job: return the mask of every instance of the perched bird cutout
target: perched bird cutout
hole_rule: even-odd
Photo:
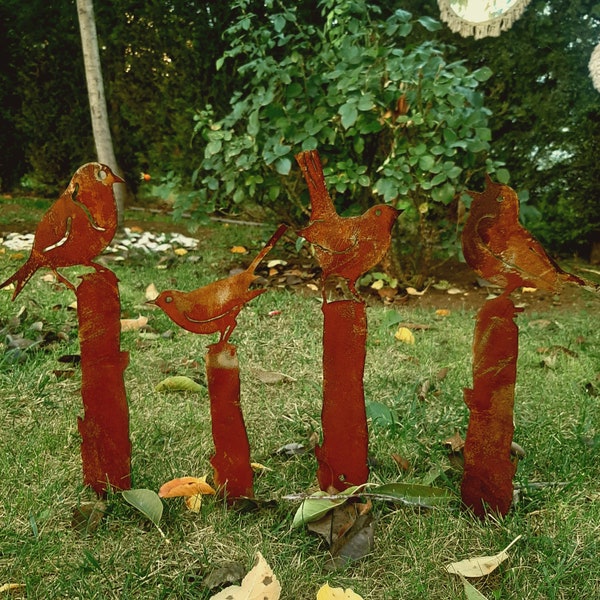
[[[217,344],[223,345],[227,342],[237,323],[237,316],[246,303],[267,290],[258,288],[252,290],[250,286],[258,278],[254,273],[257,267],[287,229],[287,225],[281,225],[264,247],[244,271],[189,292],[174,290],[162,291],[155,300],[148,302],[158,306],[180,327],[197,334],[221,333]]]
[[[311,202],[311,213],[309,224],[297,233],[312,244],[322,270],[323,290],[328,279],[334,276],[343,277],[347,282],[348,288],[354,297],[361,299],[355,287],[357,279],[380,262],[388,250],[391,240],[391,229],[400,212],[390,205],[379,205],[369,208],[364,214],[354,217],[342,217],[337,214],[332,200],[326,188],[321,161],[317,150],[300,152],[296,158],[308,186]]]
[[[113,238],[117,227],[117,211],[113,188],[114,183],[124,183],[123,179],[114,174],[108,166],[95,162],[82,165],[75,173],[66,189],[43,216],[36,229],[32,250],[26,263],[13,275],[1,284],[0,288],[15,283],[14,300],[35,272],[42,267],[52,269],[58,280],[74,290],[75,286],[59,273],[56,269],[76,265],[90,266],[98,270],[102,267],[92,261],[106,248]]]
[[[557,293],[564,282],[581,286],[591,291],[599,292],[598,286],[561,269],[555,261],[549,257],[542,246],[519,222],[519,199],[514,190],[506,185],[495,183],[486,175],[486,187],[483,193],[469,192],[473,199],[469,214],[462,235],[462,247],[466,262],[481,277],[503,288],[507,295],[519,287],[532,287]]]

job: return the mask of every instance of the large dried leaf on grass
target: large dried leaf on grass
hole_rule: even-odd
[[[457,562],[451,563],[445,567],[447,572],[468,578],[476,578],[486,576],[492,572],[503,562],[508,558],[508,550],[522,537],[519,535],[503,550],[497,554],[492,556],[483,556],[467,559]]]
[[[471,584],[467,580],[464,576],[460,575],[461,580],[463,584],[465,593],[466,600],[489,600]]]
[[[210,600],[279,600],[281,592],[281,586],[272,570],[260,552],[258,552],[255,566],[244,578],[240,586],[236,585],[231,586],[212,596]]]

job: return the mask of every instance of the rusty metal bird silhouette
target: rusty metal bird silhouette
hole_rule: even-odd
[[[75,287],[56,269],[76,265],[84,265],[100,269],[92,260],[108,246],[114,236],[117,226],[117,211],[113,188],[114,183],[125,183],[122,179],[113,173],[109,167],[100,163],[92,162],[81,166],[74,174],[67,188],[43,216],[36,229],[32,250],[25,264],[13,275],[1,284],[0,288],[15,283],[14,300],[35,272],[43,267],[53,270],[60,281],[72,289]]]
[[[258,278],[254,272],[260,263],[287,229],[287,225],[281,225],[247,268],[241,273],[216,281],[192,291],[186,292],[175,290],[162,291],[155,300],[148,302],[158,306],[179,326],[194,333],[203,334],[220,333],[219,344],[226,344],[237,323],[237,316],[246,303],[266,291],[265,289],[250,289],[251,284]]]
[[[542,246],[519,222],[519,199],[514,190],[506,185],[495,183],[487,175],[484,193],[469,192],[473,200],[462,236],[463,253],[468,264],[483,278],[505,289],[507,294],[519,287],[533,287],[551,291],[558,291],[563,283],[572,283],[597,292],[596,286],[575,275],[564,271],[546,252]]]
[[[298,233],[312,244],[322,270],[322,282],[333,276],[340,276],[348,281],[348,288],[355,297],[359,297],[356,287],[356,282],[359,277],[379,263],[385,255],[390,245],[390,232],[400,212],[389,205],[379,205],[371,207],[363,215],[352,217],[342,217],[337,214],[332,200],[326,188],[321,161],[317,150],[300,152],[296,158],[308,186],[311,200],[311,213],[309,224]]]

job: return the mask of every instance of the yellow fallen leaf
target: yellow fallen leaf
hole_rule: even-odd
[[[41,278],[42,281],[50,283],[55,283],[56,281],[56,276],[53,274],[55,273],[50,273],[43,275]]]
[[[140,315],[137,319],[121,319],[121,332],[135,331],[140,329],[145,326],[148,322],[148,318],[144,316]]]
[[[274,470],[262,464],[257,462],[251,462],[250,465],[253,471],[257,472],[266,471],[271,471]]]
[[[467,578],[475,578],[487,575],[496,569],[502,562],[508,558],[508,549],[520,539],[522,535],[518,535],[504,550],[493,556],[484,556],[467,559],[449,564],[445,567],[447,572],[463,576]]]
[[[378,279],[372,283],[370,287],[375,290],[379,290],[383,288],[385,286],[385,282],[381,279]]]
[[[404,343],[409,344],[415,344],[415,338],[412,332],[406,327],[399,327],[394,336],[398,340]]]
[[[26,588],[25,584],[11,583],[5,583],[7,584],[0,585],[0,593],[7,592],[11,592]]]
[[[434,313],[438,316],[449,316],[451,313],[452,312],[448,309],[437,309]]]
[[[188,253],[188,250],[184,248],[176,248],[175,250],[174,248],[174,253],[178,256],[183,256]]]
[[[248,252],[247,249],[243,246],[233,246],[230,250],[231,253],[244,254]]]
[[[537,288],[533,287],[522,287],[522,292],[525,293],[535,293],[537,290]]]
[[[185,503],[188,509],[192,512],[196,513],[200,512],[202,501],[202,494],[201,493],[190,496],[185,497]]]
[[[317,594],[317,600],[363,600],[361,596],[357,594],[351,589],[335,588],[331,588],[327,582],[319,590]]]
[[[241,586],[236,585],[230,586],[215,595],[211,596],[210,600],[279,600],[281,593],[281,586],[272,570],[260,552],[257,552],[257,560],[253,569],[246,575],[242,581]]]
[[[464,293],[462,289],[454,287],[452,287],[447,290],[447,293],[451,295],[455,295],[459,294]]]

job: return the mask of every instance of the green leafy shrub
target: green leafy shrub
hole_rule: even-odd
[[[325,174],[339,210],[347,215],[358,212],[377,202],[384,201],[404,210],[396,235],[395,254],[402,276],[426,271],[437,249],[456,252],[459,195],[473,175],[484,168],[505,182],[509,174],[496,163],[485,159],[491,136],[488,126],[489,112],[477,87],[492,74],[486,66],[470,73],[461,61],[449,63],[444,59],[444,46],[427,40],[411,44],[408,38],[438,29],[441,25],[430,17],[415,18],[402,9],[383,17],[379,8],[354,0],[321,0],[321,23],[314,24],[301,20],[298,8],[273,0],[265,2],[266,15],[253,14],[250,0],[236,0],[237,19],[226,32],[231,45],[218,62],[219,67],[234,57],[239,63],[239,87],[230,99],[226,114],[221,116],[213,105],[197,113],[195,131],[205,142],[196,180],[203,185],[194,208],[197,213],[214,206],[230,210],[253,203],[268,207],[293,222],[304,222],[308,202],[298,169],[293,169],[293,155],[299,151],[318,148],[325,166]]]

